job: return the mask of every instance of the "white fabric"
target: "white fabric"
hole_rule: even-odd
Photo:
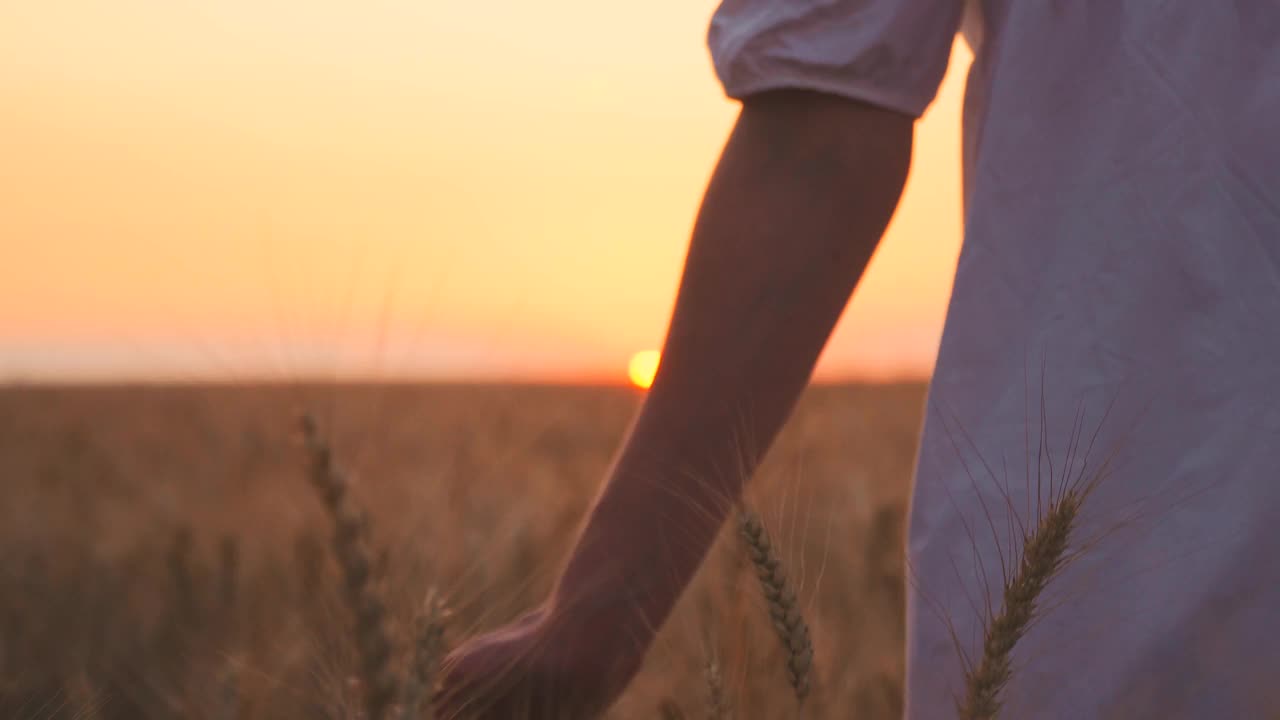
[[[1270,0],[983,0],[965,35],[979,41],[969,77],[964,121],[966,232],[926,414],[910,511],[907,716],[924,720],[953,717],[963,678],[957,645],[974,660],[981,655],[982,615],[1001,602],[1001,562],[1022,545],[1017,523],[1035,523],[1036,508],[1065,475],[1088,474],[1113,452],[1113,471],[1088,499],[1075,535],[1077,556],[1045,592],[1042,616],[1017,646],[1004,715],[1009,718],[1261,718],[1280,712],[1280,4]],[[842,93],[918,115],[931,99],[960,20],[960,4],[921,0],[728,1],[713,20],[710,49],[728,94],[739,98],[759,88],[790,86]],[[1069,444],[1078,411],[1085,444],[1095,435],[1087,466]],[[863,60],[882,45],[900,60],[866,74]]]
[[[713,62],[728,95],[735,98],[770,89],[802,87],[876,103],[918,117],[933,98],[945,72],[960,8],[917,0],[905,2],[852,2],[841,0],[724,0],[712,19],[708,37]]]

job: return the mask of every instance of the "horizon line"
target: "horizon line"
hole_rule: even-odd
[[[60,376],[0,378],[0,390],[28,388],[69,389],[95,389],[140,387],[208,387],[212,388],[257,387],[391,386],[398,385],[474,387],[542,387],[630,389],[642,394],[649,392],[633,385],[624,378],[582,377],[578,378],[562,377],[533,378],[529,377],[504,377],[386,376],[378,377],[354,375],[334,377],[309,376],[287,377],[263,375],[238,378],[142,376],[108,376],[74,377]],[[857,374],[815,378],[809,382],[808,386],[878,386],[927,384],[931,379],[930,375],[904,374]]]

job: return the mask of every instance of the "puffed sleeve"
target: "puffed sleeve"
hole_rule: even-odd
[[[945,72],[964,6],[963,0],[722,0],[709,25],[708,45],[716,72],[728,97],[740,99],[757,92],[778,89],[805,89],[825,92],[860,100],[919,117],[933,100]]]

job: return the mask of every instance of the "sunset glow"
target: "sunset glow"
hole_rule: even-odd
[[[661,344],[702,192],[740,107],[721,94],[704,42],[714,0],[662,0],[639,7],[575,0],[558,3],[430,3],[396,0],[375,3],[134,0],[128,3],[0,2],[0,244],[0,380],[125,377],[229,380],[298,376],[620,382],[634,350]],[[948,78],[917,131],[911,180],[884,242],[820,363],[818,379],[920,377],[931,371],[960,242],[959,148],[961,93],[970,53],[958,40]]]

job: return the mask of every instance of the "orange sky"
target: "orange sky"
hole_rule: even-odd
[[[629,6],[585,1],[462,3],[219,0],[51,0],[0,5],[0,379],[148,377],[242,379],[268,374],[623,380],[631,353],[660,344],[701,191],[736,113],[714,78],[703,40],[714,1],[664,0]],[[969,52],[959,40],[943,91],[919,127],[911,181],[889,235],[823,359],[819,377],[921,375],[931,367],[959,246],[959,110]]]

